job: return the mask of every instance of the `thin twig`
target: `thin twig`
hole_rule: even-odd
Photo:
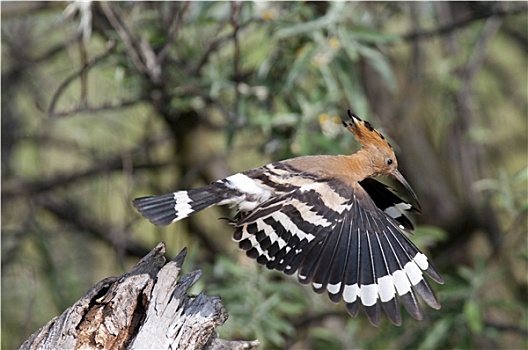
[[[60,53],[74,43],[77,42],[82,35],[82,31],[77,31],[70,37],[63,42],[55,45],[42,54],[32,59],[36,63],[41,63],[49,59],[51,59],[56,55]],[[5,40],[4,38],[1,39]]]
[[[209,61],[211,54],[215,52],[220,45],[226,41],[230,40],[233,36],[231,34],[227,34],[210,43],[210,44],[207,48],[201,59],[199,59],[194,69],[191,70],[191,75],[200,75],[202,69]]]
[[[472,22],[491,17],[503,17],[525,13],[528,11],[528,7],[526,5],[522,5],[509,9],[498,9],[485,13],[478,13],[464,19],[447,24],[431,30],[422,30],[409,33],[402,36],[403,40],[409,41],[425,39],[435,36],[447,34],[462,27],[464,27]]]
[[[71,184],[93,176],[99,176],[104,173],[123,170],[123,162],[121,153],[104,159],[94,160],[93,165],[89,168],[65,174],[57,174],[49,178],[41,178],[34,180],[29,180],[25,181],[18,179],[11,181],[4,182],[2,188],[2,198],[7,199],[22,196],[33,197],[43,192],[50,191],[57,187],[63,188]],[[168,140],[163,134],[144,142],[140,143],[140,146],[125,152],[134,156],[144,154],[148,149]],[[153,169],[165,167],[174,164],[174,162],[161,162],[155,163],[148,161],[144,163],[134,162],[134,169]]]
[[[486,49],[489,42],[495,35],[498,31],[502,23],[502,19],[498,17],[494,16],[487,19],[478,37],[472,54],[468,61],[466,69],[467,69],[467,82],[470,86],[472,84],[476,75],[480,69],[483,63],[486,56]]]
[[[148,74],[148,71],[145,65],[142,61],[139,54],[138,55],[140,45],[137,40],[132,34],[126,25],[121,23],[120,14],[117,9],[114,10],[108,3],[103,1],[99,3],[103,12],[112,26],[118,34],[123,42],[126,50],[129,56],[139,72],[143,74]]]
[[[93,220],[91,216],[86,214],[85,210],[82,209],[77,200],[60,200],[50,196],[42,196],[35,199],[35,201],[39,206],[55,216],[58,219],[65,222],[69,225],[73,225],[81,231],[86,232],[109,243],[117,249],[124,251],[127,255],[136,256],[143,256],[148,254],[148,249],[128,236],[127,232],[112,231],[107,228],[112,226],[108,224],[102,224]]]
[[[233,33],[229,33],[211,42],[206,51],[198,62],[194,69],[192,69],[191,74],[199,75],[202,68],[207,64],[212,53],[214,53],[220,45],[232,39],[233,37]],[[238,25],[238,30],[239,32],[250,24],[254,22],[262,21],[258,18],[252,18],[247,21],[243,23]],[[220,32],[220,30],[226,23],[220,23],[217,32]]]
[[[52,112],[54,113],[48,116],[52,117],[64,117],[71,116],[75,114],[84,113],[88,113],[92,114],[104,111],[115,110],[129,107],[141,102],[145,100],[144,98],[136,98],[129,100],[124,100],[118,103],[105,103],[101,105],[97,106],[88,106],[87,103],[78,107],[68,110],[57,112]]]
[[[80,74],[80,106],[87,106],[88,100],[88,77],[87,70],[83,70]],[[86,48],[85,44],[86,42],[84,37],[80,36],[78,40],[81,62],[82,67],[86,66],[88,61]]]
[[[234,130],[239,122],[240,116],[240,100],[241,96],[240,91],[240,86],[242,75],[240,69],[240,61],[241,53],[238,35],[240,27],[238,21],[238,17],[242,4],[235,2],[231,2],[231,11],[230,22],[233,29],[232,38],[234,47],[233,66],[234,93],[233,110],[230,117],[230,122],[228,126],[229,132],[229,144],[231,144]]]
[[[488,322],[488,321],[484,323],[486,327],[493,328],[500,331],[507,332],[511,332],[519,334],[525,337],[528,337],[528,330],[527,328],[523,328],[515,324],[503,324],[492,322]]]
[[[108,57],[115,48],[117,44],[113,41],[110,41],[105,52],[95,57],[89,61],[79,70],[73,73],[64,80],[59,86],[53,95],[47,112],[48,116],[53,116],[54,114],[55,107],[59,99],[63,92],[69,85],[72,82],[98,63]]]
[[[165,59],[171,44],[173,43],[184,21],[184,16],[187,12],[190,6],[190,2],[186,1],[183,5],[181,10],[178,15],[174,17],[174,21],[170,25],[169,27],[173,27],[169,34],[168,38],[163,47],[160,51],[157,56],[157,64],[160,65]]]

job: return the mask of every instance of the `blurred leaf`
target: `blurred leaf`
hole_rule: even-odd
[[[384,80],[388,86],[390,91],[394,91],[397,87],[396,80],[394,76],[391,68],[388,64],[386,59],[379,51],[364,45],[359,45],[357,48],[359,54],[365,57],[367,62],[379,73]]]
[[[441,345],[444,343],[446,338],[448,338],[449,334],[453,325],[453,318],[445,317],[435,323],[432,328],[428,330],[425,334],[426,335],[422,342],[419,344],[418,349],[437,349],[442,347]]]
[[[314,327],[312,330],[311,335],[314,339],[314,345],[316,349],[341,349],[342,344],[341,343],[333,330],[321,327]]]
[[[446,231],[438,227],[426,225],[418,225],[415,229],[413,236],[410,236],[410,238],[417,246],[422,247],[430,247],[434,246],[440,242],[445,241],[448,236]]]
[[[227,323],[221,328],[220,333],[227,338],[241,337],[248,338],[258,338],[263,347],[270,346],[281,346],[284,342],[285,335],[292,334],[295,330],[289,320],[292,316],[297,315],[307,308],[299,286],[292,285],[288,280],[284,280],[278,272],[268,270],[262,267],[253,265],[250,269],[243,268],[227,257],[220,257],[216,262],[213,273],[216,281],[207,286],[206,293],[222,295],[222,301],[230,315]]]
[[[481,308],[478,303],[474,300],[468,299],[464,305],[464,314],[468,325],[471,331],[477,335],[482,333],[483,329],[483,323],[481,311]]]
[[[290,70],[285,83],[284,88],[287,91],[292,89],[297,79],[301,76],[305,75],[310,61],[313,55],[316,51],[316,47],[310,43],[305,45],[300,49],[296,58]]]
[[[340,64],[340,69],[345,73],[338,75],[340,81],[343,87],[342,90],[346,97],[348,105],[353,113],[366,120],[370,117],[370,108],[363,89],[359,83],[360,79],[355,65],[348,66],[342,62]]]
[[[350,31],[349,37],[354,39],[365,43],[380,44],[387,44],[399,42],[402,38],[398,35],[395,35],[388,33],[366,29],[360,29],[355,29],[352,31]]]
[[[339,22],[339,19],[342,15],[342,9],[345,4],[340,2],[332,2],[326,15],[311,21],[303,22],[295,24],[291,26],[280,29],[275,33],[275,36],[280,39],[283,39],[294,36],[298,36],[304,34],[311,34],[312,32],[324,29],[329,26],[334,25]]]

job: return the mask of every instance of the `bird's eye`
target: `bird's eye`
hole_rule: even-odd
[[[387,165],[391,166],[390,165],[393,163],[393,160],[389,158],[388,160],[387,158]]]

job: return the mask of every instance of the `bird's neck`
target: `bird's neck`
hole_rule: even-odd
[[[356,183],[363,180],[368,177],[373,176],[373,170],[366,151],[362,149],[351,155],[330,155],[308,156],[291,159],[286,162],[293,167],[301,171],[309,172],[322,177],[337,178],[349,184]]]

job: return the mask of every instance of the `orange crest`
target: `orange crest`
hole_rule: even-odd
[[[375,129],[366,121],[364,121],[352,113],[348,109],[347,113],[351,120],[350,122],[343,121],[344,126],[353,134],[358,142],[365,148],[376,147],[374,148],[383,149],[393,152],[392,147],[384,137],[384,136]]]

